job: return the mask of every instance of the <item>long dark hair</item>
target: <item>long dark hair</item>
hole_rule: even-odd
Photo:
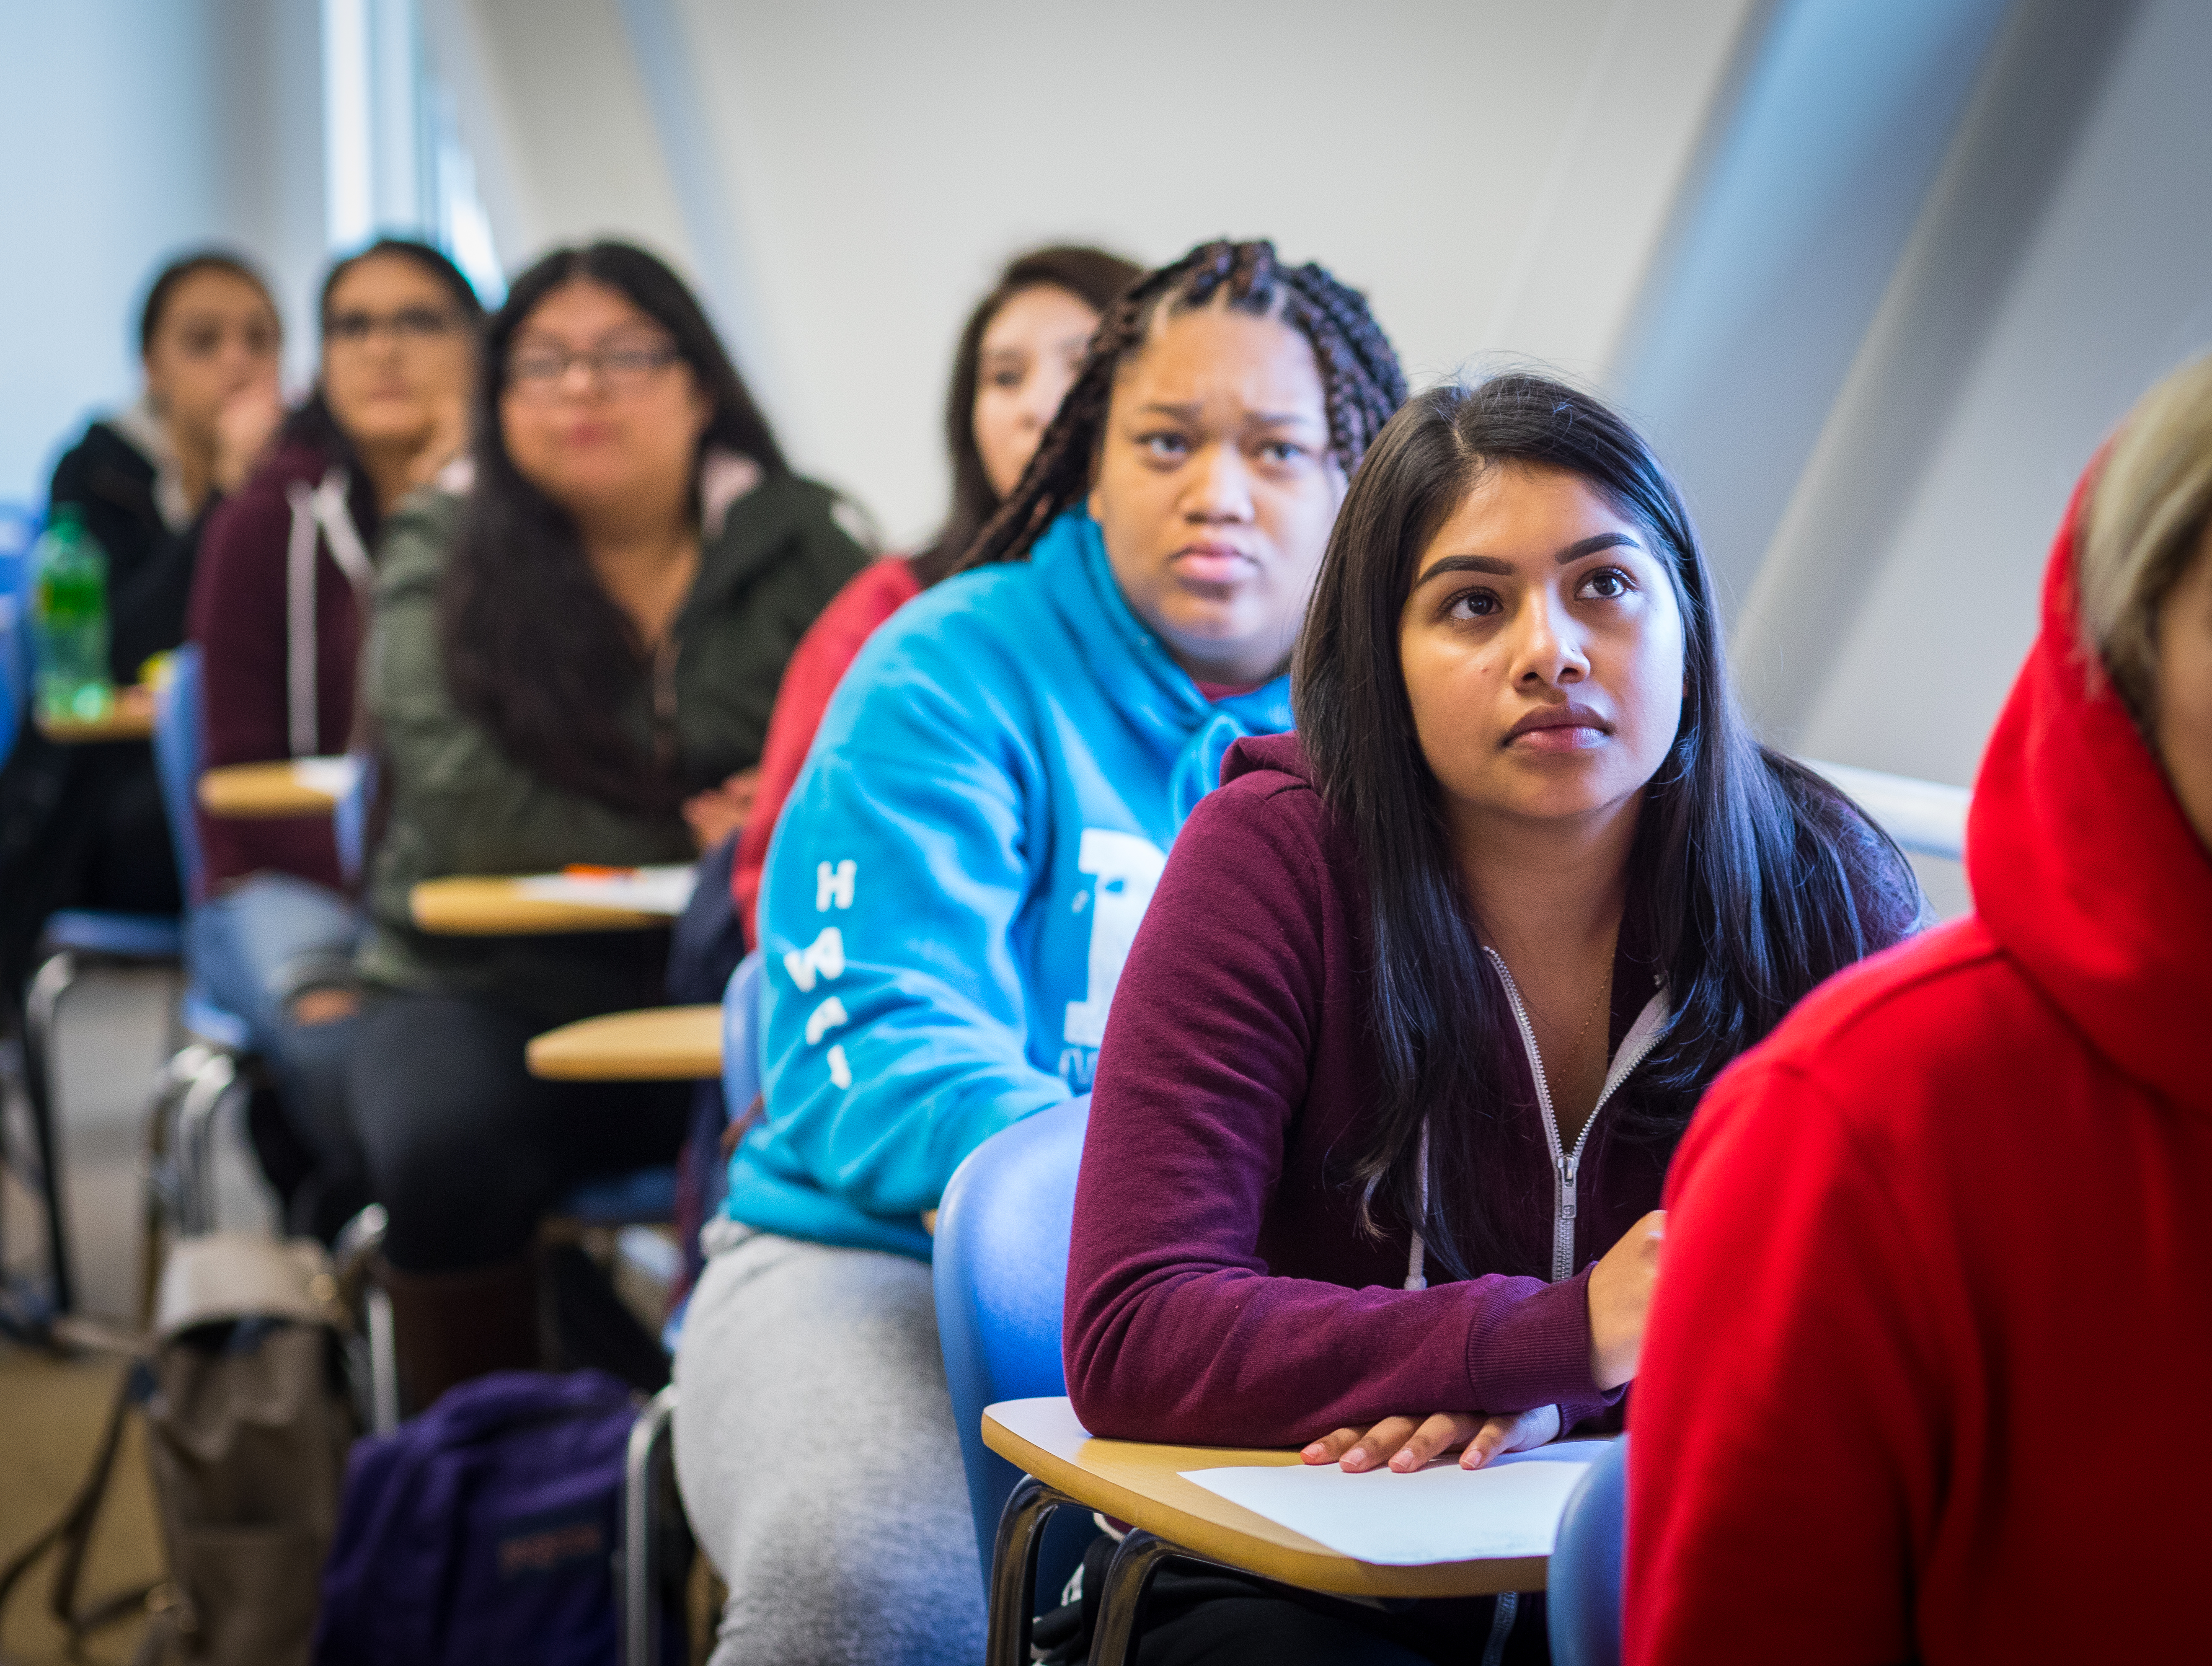
[[[482,302],[468,279],[446,254],[431,246],[414,240],[385,236],[333,263],[326,273],[318,300],[319,329],[328,331],[332,298],[343,277],[364,261],[379,257],[399,258],[410,262],[447,290],[456,314],[472,337],[481,332],[484,313]],[[286,419],[279,434],[280,443],[309,443],[334,462],[358,470],[353,443],[330,409],[319,375],[308,395]],[[374,536],[373,527],[363,526],[364,536]]]
[[[442,641],[449,687],[459,709],[484,725],[510,756],[555,786],[634,814],[670,813],[698,786],[641,750],[617,716],[643,671],[645,651],[631,623],[592,575],[574,519],[518,471],[506,445],[499,414],[511,344],[520,328],[554,289],[585,279],[617,291],[666,331],[713,409],[700,445],[747,455],[772,475],[788,472],[781,451],[694,295],[672,270],[651,253],[621,242],[556,249],[519,277],[485,332],[473,428],[476,478],[441,587]]]
[[[1348,477],[1358,468],[1367,447],[1406,397],[1406,382],[1395,353],[1361,295],[1314,263],[1291,267],[1280,262],[1271,242],[1215,240],[1198,246],[1177,261],[1152,271],[1123,291],[1104,314],[1078,375],[1022,479],[957,565],[963,569],[1022,557],[1054,517],[1086,498],[1116,375],[1126,358],[1142,344],[1161,307],[1179,311],[1205,307],[1225,292],[1228,306],[1240,312],[1276,318],[1307,337],[1322,380],[1332,454]]]
[[[909,558],[909,566],[925,587],[945,577],[999,507],[1000,500],[989,480],[975,436],[975,407],[980,376],[979,356],[983,337],[1002,308],[1016,296],[1036,288],[1054,287],[1077,297],[1102,316],[1117,295],[1143,272],[1135,264],[1098,249],[1079,246],[1052,246],[1018,255],[1003,269],[994,287],[971,313],[960,335],[945,410],[944,429],[952,468],[951,508],[945,521],[931,544]]]
[[[1511,1182],[1496,1036],[1512,1031],[1503,990],[1482,957],[1453,858],[1438,787],[1419,744],[1399,654],[1401,615],[1420,553],[1485,471],[1508,464],[1563,470],[1582,478],[1646,532],[1669,577],[1685,629],[1685,695],[1677,739],[1647,787],[1632,861],[1630,940],[1648,945],[1674,1017],[1604,1138],[1672,1146],[1703,1089],[1729,1061],[1763,1037],[1812,986],[1876,946],[1857,900],[1871,891],[1915,894],[1903,856],[1840,793],[1752,737],[1732,691],[1709,567],[1679,491],[1638,434],[1596,398],[1539,375],[1513,374],[1425,390],[1389,422],[1349,488],[1322,567],[1293,667],[1293,706],[1318,790],[1357,844],[1365,873],[1371,957],[1367,1016],[1381,1055],[1380,1116],[1353,1171],[1370,1230],[1378,1198],[1401,1220],[1419,1221],[1420,1128],[1430,1120],[1433,1183],[1424,1229],[1430,1248],[1456,1276],[1500,1269],[1519,1258],[1498,1230]]]

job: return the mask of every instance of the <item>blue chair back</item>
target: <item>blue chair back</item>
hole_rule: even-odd
[[[27,678],[19,670],[26,658],[18,609],[15,598],[0,585],[0,764],[5,764],[27,711]]]
[[[153,745],[159,781],[187,912],[205,901],[204,866],[197,817],[196,793],[204,755],[202,651],[198,644],[186,643],[171,654],[167,674],[156,692]]]
[[[354,753],[359,769],[350,789],[337,800],[331,812],[334,840],[342,878],[349,885],[360,879],[365,869],[368,812],[375,800],[378,781],[378,761],[374,752]]]
[[[969,1490],[981,1566],[988,1571],[1001,1511],[1020,1472],[982,1444],[980,1420],[985,1407],[1001,1400],[1063,1395],[1062,1316],[1076,1183],[1090,1105],[1088,1094],[1028,1118],[987,1140],[961,1164],[943,1195],[933,1253],[934,1302],[945,1367]]]
[[[1551,1655],[1556,1666],[1618,1666],[1622,1652],[1622,1597],[1628,1437],[1610,1442],[1577,1485],[1563,1514],[1547,1571],[1547,1621]]]
[[[742,1117],[763,1088],[761,1055],[761,996],[764,963],[763,952],[757,948],[743,958],[726,984],[722,1006],[724,1097],[729,1117]]]
[[[38,514],[18,505],[0,505],[0,763],[4,763],[23,724],[28,721],[32,707],[32,668],[30,629],[31,554],[41,526]]]

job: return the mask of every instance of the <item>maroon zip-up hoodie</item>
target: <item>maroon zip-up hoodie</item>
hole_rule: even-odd
[[[211,515],[203,536],[190,606],[189,635],[204,648],[204,763],[209,768],[345,751],[354,723],[358,656],[366,618],[365,599],[333,551],[329,528],[343,514],[363,553],[373,553],[377,525],[374,493],[313,444],[295,440],[278,447],[242,488]],[[208,886],[212,889],[259,871],[285,872],[337,890],[343,885],[330,816],[243,820],[203,814],[199,818]]]
[[[1494,1037],[1510,1102],[1496,1107],[1519,1218],[1498,1223],[1521,1264],[1480,1277],[1407,1290],[1411,1234],[1395,1220],[1378,1237],[1360,1231],[1350,1164],[1369,1140],[1382,1070],[1366,1027],[1367,903],[1357,851],[1316,792],[1297,739],[1285,735],[1241,741],[1227,757],[1222,788],[1203,800],[1180,833],[1112,1000],[1084,1151],[1069,1267],[1063,1349],[1069,1392],[1084,1426],[1100,1435],[1209,1444],[1285,1446],[1389,1414],[1559,1407],[1566,1424],[1595,1416],[1620,1394],[1602,1395],[1591,1377],[1586,1290],[1589,1267],[1661,1198],[1668,1150],[1606,1136],[1638,1091],[1632,1071],[1598,1113],[1579,1178],[1566,1276],[1552,1279],[1557,1196],[1533,1078],[1516,1033]],[[1616,1055],[1656,990],[1652,969],[1626,929],[1615,969],[1608,1055]],[[1895,881],[1857,898],[1869,939],[1884,945],[1909,932],[1920,908],[1917,887],[1893,857]]]

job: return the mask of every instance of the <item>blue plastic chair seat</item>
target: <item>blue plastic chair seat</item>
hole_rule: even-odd
[[[688,1289],[675,1304],[664,1322],[660,1334],[661,1346],[672,1359],[679,1347],[693,1291]]]
[[[672,1222],[676,1213],[677,1171],[672,1166],[642,1170],[589,1181],[574,1189],[556,1206],[555,1213],[591,1226]]]
[[[63,909],[48,916],[43,938],[49,948],[133,959],[172,960],[180,958],[185,949],[183,921],[174,916],[84,909]]]
[[[1091,1100],[1086,1094],[1020,1122],[987,1140],[960,1164],[944,1195],[933,1252],[934,1305],[983,1567],[989,1569],[1000,1515],[1020,1472],[981,1443],[981,1413],[987,1406],[1004,1400],[1063,1395],[1062,1317],[1076,1183]]]
[[[722,1012],[723,1049],[723,1082],[727,1115],[732,1118],[743,1116],[763,1089],[759,1009],[764,965],[763,952],[757,948],[743,958],[725,988]]]
[[[1622,1597],[1628,1436],[1611,1443],[1595,1459],[1570,1498],[1560,1523],[1547,1574],[1547,1624],[1551,1653],[1556,1666],[1617,1666],[1621,1656]]]

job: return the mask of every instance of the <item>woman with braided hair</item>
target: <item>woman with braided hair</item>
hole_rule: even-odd
[[[1405,392],[1396,357],[1359,296],[1316,265],[1288,266],[1267,243],[1210,243],[1136,282],[1107,309],[1080,371],[1024,473],[953,576],[907,605],[868,641],[834,697],[770,847],[762,903],[765,1115],[740,1143],[678,1352],[678,1469],[690,1516],[731,1590],[715,1661],[927,1663],[974,1660],[984,1645],[983,1584],[933,1315],[927,1217],[961,1158],[997,1130],[1089,1090],[1120,965],[1176,834],[1237,739],[1290,727],[1286,660],[1349,477]]]

